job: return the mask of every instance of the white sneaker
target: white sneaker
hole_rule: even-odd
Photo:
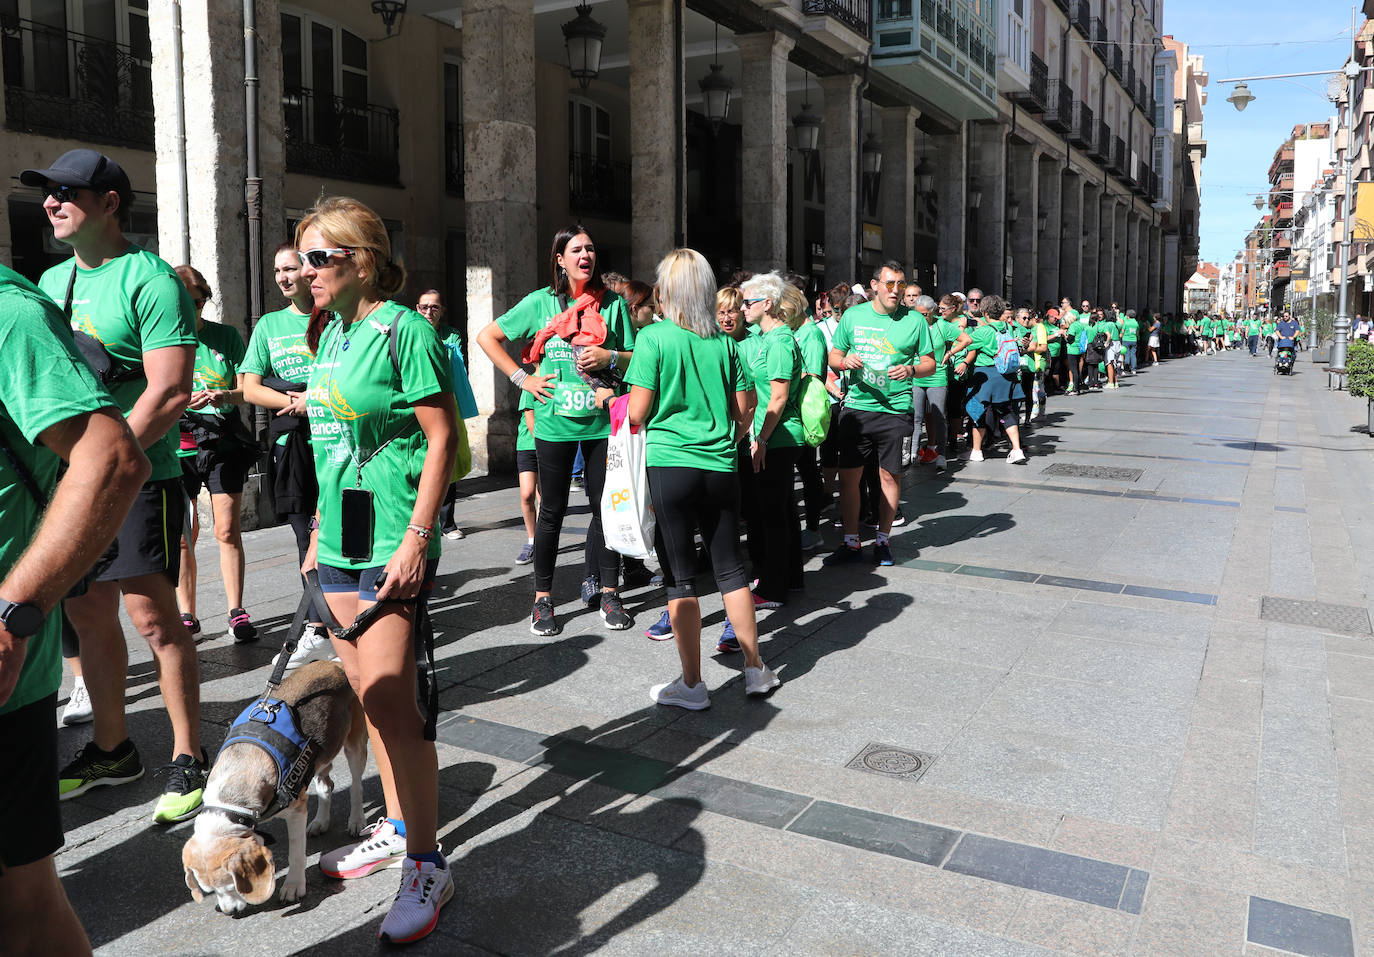
[[[1006,460],[1008,464],[1015,464],[1024,463],[1026,460],[1026,456],[1023,450],[1015,449],[1010,452]]]
[[[322,855],[319,866],[322,873],[330,877],[343,880],[362,877],[377,870],[400,866],[406,859],[406,839],[397,832],[394,825],[384,816],[371,826],[360,841],[337,848]]]
[[[78,677],[75,681],[69,700],[62,713],[61,724],[67,726],[93,721],[92,705],[84,681]]]
[[[442,868],[431,862],[418,862],[405,857],[400,885],[391,907],[378,930],[378,938],[389,943],[400,944],[416,941],[428,935],[436,926],[439,911],[454,895],[451,872],[447,866]]]
[[[969,462],[979,462],[984,461],[984,455],[981,450],[975,450],[971,449],[960,455],[961,461]]]
[[[781,684],[780,678],[765,664],[760,668],[745,667],[745,686],[746,694],[751,696],[758,695],[764,695]]]
[[[326,631],[322,628],[314,629],[306,627],[295,649],[288,661],[284,675],[288,676],[307,663],[314,661],[338,660]],[[281,653],[281,652],[271,660],[274,670]]]
[[[464,538],[465,534],[461,528],[455,528],[448,530],[443,533],[445,538],[451,540],[459,540]]]
[[[684,678],[680,676],[672,682],[654,686],[650,692],[651,699],[659,705],[680,707],[689,710],[704,710],[710,706],[709,696],[704,681],[693,687],[686,685]]]

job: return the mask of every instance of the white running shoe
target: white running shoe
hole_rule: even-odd
[[[1015,464],[1024,463],[1026,460],[1026,456],[1023,450],[1015,449],[1010,452],[1006,460],[1008,464]]]
[[[452,897],[454,892],[450,869],[427,861],[419,862],[406,857],[403,864],[400,886],[392,904],[378,931],[378,939],[395,944],[411,943],[428,935],[436,927],[439,911]]]
[[[661,705],[680,707],[689,710],[704,710],[710,706],[709,696],[704,680],[693,687],[687,685],[683,678],[680,676],[672,682],[654,686],[650,692],[651,699]]]
[[[758,695],[764,695],[781,684],[780,678],[765,664],[760,668],[745,667],[745,684],[746,694],[751,696]]]
[[[465,538],[465,532],[460,528],[456,527],[443,532],[444,538],[451,540],[460,540]]]
[[[92,721],[93,717],[92,705],[83,679],[77,676],[69,700],[62,713],[61,724],[65,726],[69,726]]]
[[[322,873],[329,877],[343,880],[363,877],[377,870],[400,866],[406,859],[406,839],[397,832],[395,826],[384,816],[369,827],[360,841],[337,848],[322,855],[319,866]]]
[[[294,651],[289,658],[284,675],[288,676],[305,664],[314,661],[338,660],[327,632],[323,628],[315,629],[306,627]],[[275,670],[280,653],[272,659],[272,665]]]
[[[961,460],[967,462],[979,462],[984,461],[984,455],[982,451],[970,449],[960,456]]]

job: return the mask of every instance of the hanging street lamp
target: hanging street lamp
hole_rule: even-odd
[[[590,5],[584,1],[576,8],[578,16],[562,25],[571,76],[578,80],[580,87],[585,90],[591,81],[599,75],[603,43],[607,31],[604,25],[592,18]]]

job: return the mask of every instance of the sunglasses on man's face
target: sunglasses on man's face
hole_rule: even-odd
[[[79,192],[83,188],[74,186],[53,184],[48,184],[43,189],[45,195],[54,199],[60,203],[67,203],[75,201]]]
[[[316,248],[318,249],[302,250],[297,254],[303,266],[307,264],[316,269],[325,267],[334,256],[349,257],[353,256],[353,250],[345,248]]]
[[[898,279],[896,280],[886,280],[888,281],[875,280],[877,285],[890,291],[895,290],[902,282],[902,280]]]

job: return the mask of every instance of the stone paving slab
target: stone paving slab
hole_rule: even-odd
[[[555,591],[565,631],[553,642],[528,635],[529,569],[510,565],[522,541],[515,490],[479,476],[459,509],[469,537],[445,544],[434,611],[445,721],[440,730],[440,830],[459,884],[434,936],[409,950],[420,954],[673,953],[1113,954],[1374,953],[1374,894],[1374,638],[1260,620],[1263,596],[1374,608],[1374,570],[1354,559],[1374,544],[1366,514],[1374,479],[1362,401],[1329,391],[1315,368],[1282,381],[1240,354],[1152,367],[1117,392],[1050,401],[1050,422],[1028,435],[1029,466],[1009,467],[999,454],[940,476],[916,466],[903,477],[908,525],[895,531],[898,568],[825,569],[809,555],[805,591],[761,619],[762,649],[785,683],[765,702],[744,698],[738,657],[710,653],[724,620],[718,595],[702,598],[710,711],[691,714],[653,707],[646,690],[677,672],[673,648],[641,637],[664,605],[661,589],[628,593],[636,628],[612,634],[576,602],[585,506],[576,504],[566,525]],[[158,789],[150,777],[119,790],[94,792],[64,805],[68,839],[57,866],[101,954],[376,953],[375,930],[396,886],[394,872],[346,883],[327,882],[313,864],[342,837],[341,811],[330,834],[309,841],[308,899],[229,918],[189,901],[177,858],[190,826],[159,830],[146,822]],[[213,540],[200,546],[204,733],[212,746],[243,702],[257,693],[299,596],[289,529],[248,532],[248,605],[265,633],[255,646],[226,641]],[[169,738],[146,645],[130,640],[129,724],[148,765],[160,763]],[[870,741],[930,753],[935,760],[919,781],[889,779],[844,767]],[[1138,482],[1042,475],[1054,462],[1142,469]],[[363,792],[370,815],[380,808],[380,786],[370,765]],[[90,731],[75,727],[58,736],[64,756],[82,745]],[[110,893],[135,872],[138,889]]]

